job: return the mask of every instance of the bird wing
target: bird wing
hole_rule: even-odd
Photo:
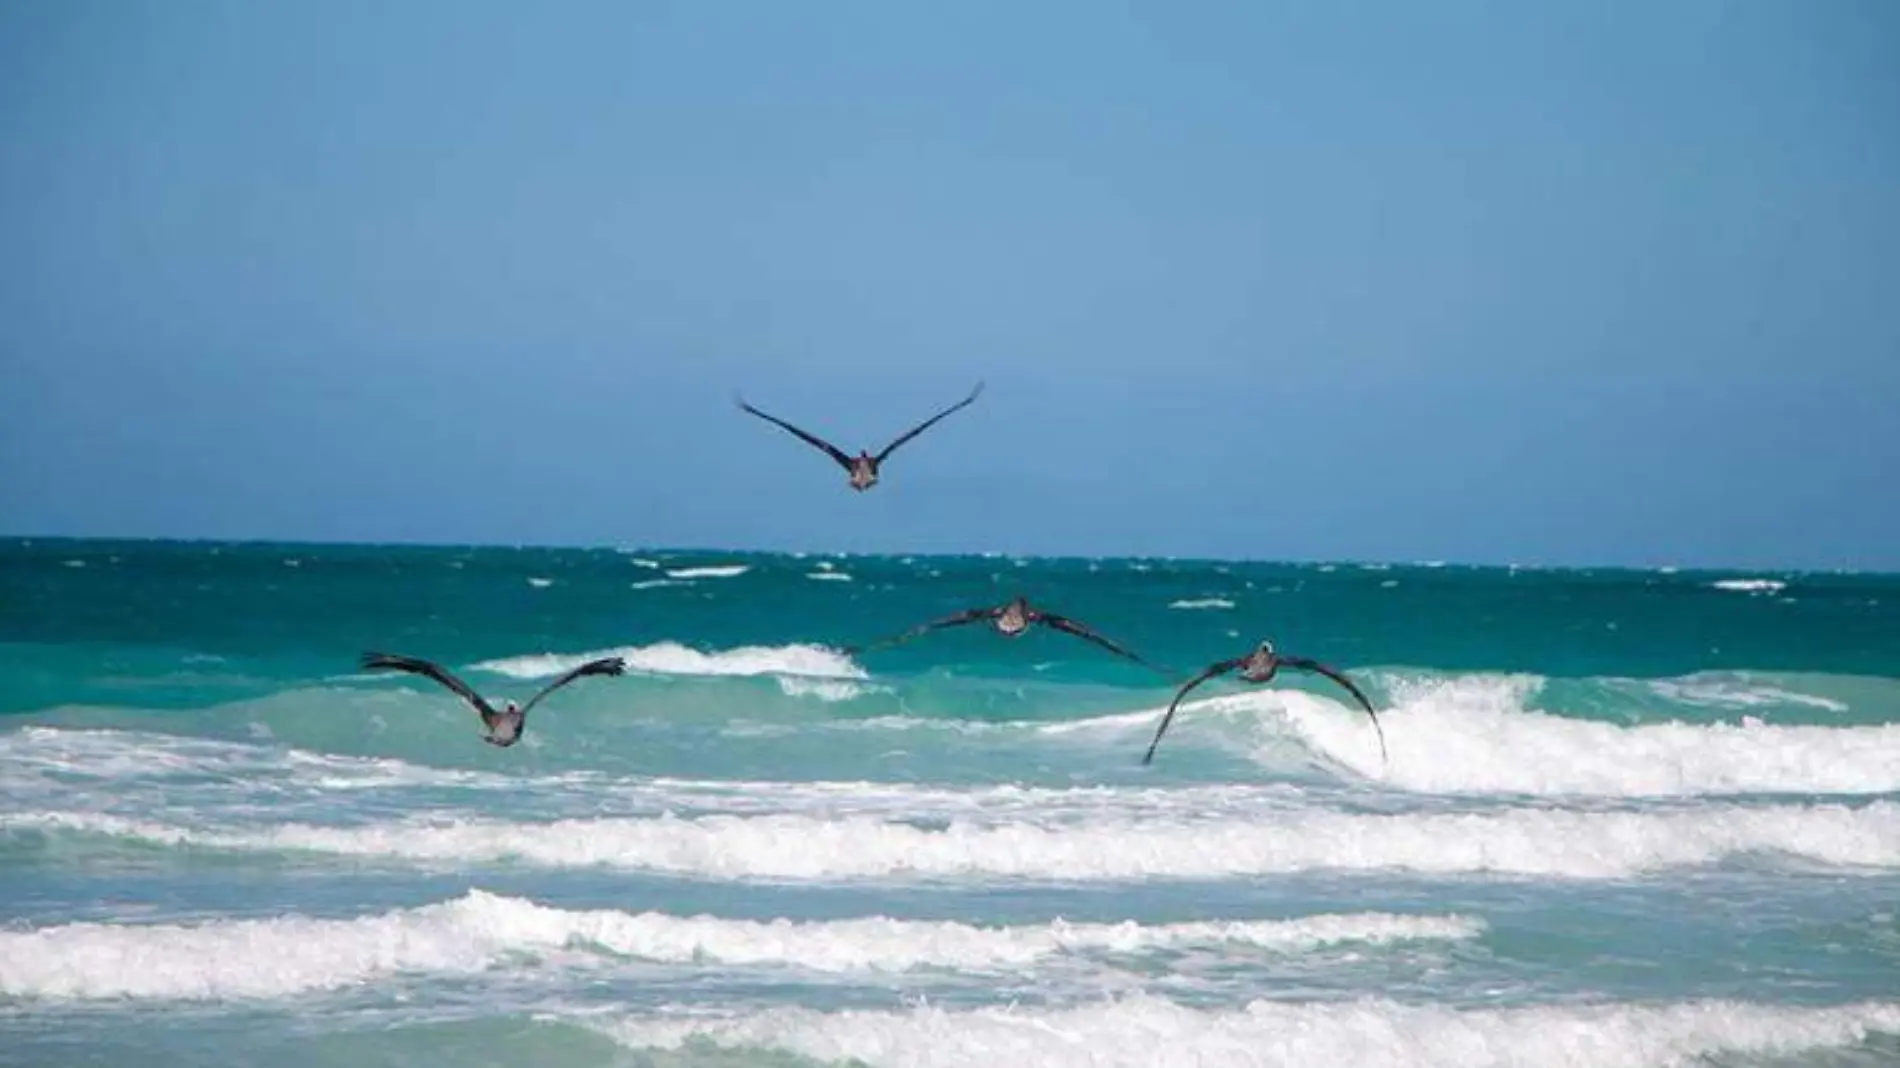
[[[1133,652],[1082,624],[1062,616],[1037,611],[1034,621],[1087,640],[1117,655],[1128,659],[1163,674],[1167,672]]]
[[[911,440],[942,419],[974,402],[983,390],[984,384],[980,381],[967,397],[955,404],[939,412],[906,432],[894,440],[876,455],[875,459],[880,464],[899,447]]]
[[[776,425],[815,447],[829,454],[837,463],[848,471],[851,469],[851,458],[836,446],[813,434],[758,409],[745,402],[742,397],[735,396],[735,401],[742,410]]]
[[[1143,759],[1144,765],[1150,764],[1160,741],[1176,712],[1180,703],[1191,690],[1208,680],[1231,671],[1240,666],[1246,658],[1237,658],[1212,664],[1201,673],[1181,687],[1171,702]]]
[[[419,658],[376,652],[365,652],[360,659],[360,666],[365,669],[399,670],[428,677],[452,691],[469,703],[486,719],[495,712],[482,697],[460,680],[439,665]]]
[[[898,635],[877,641],[864,646],[847,647],[843,650],[848,656],[874,649],[899,644],[935,630],[966,624],[994,617],[998,611],[994,606],[967,610],[920,625]]]
[[[591,675],[623,675],[625,668],[624,660],[618,656],[593,660],[583,664],[566,672],[547,685],[526,702],[521,711],[523,716],[548,694],[580,677]]]
[[[1331,679],[1349,691],[1371,718],[1380,742],[1382,762],[1386,759],[1386,746],[1382,728],[1370,702],[1354,683],[1341,672],[1311,659],[1302,657],[1280,657],[1279,662],[1282,666],[1321,674]]]

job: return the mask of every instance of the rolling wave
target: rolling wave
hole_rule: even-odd
[[[1053,923],[994,927],[876,917],[828,921],[756,921],[611,910],[566,910],[476,889],[455,900],[352,919],[313,919],[299,916],[215,921],[192,925],[79,923],[0,933],[0,995],[53,999],[277,997],[350,985],[402,973],[466,974],[529,961],[606,967],[614,956],[678,965],[782,966],[829,973],[900,972],[924,967],[983,972],[1019,968],[1056,955],[1138,954],[1225,943],[1290,954],[1343,943],[1374,945],[1420,940],[1461,940],[1479,937],[1486,925],[1470,917],[1373,913],[1320,915],[1281,920],[1136,924]]]
[[[1441,875],[1496,875],[1608,880],[1740,860],[1844,869],[1900,868],[1900,804],[1882,801],[1859,807],[1710,805],[1675,811],[1571,811],[1529,808],[1463,813],[1355,814],[1322,809],[1297,810],[1245,819],[1161,820],[1098,819],[1054,826],[1023,822],[988,824],[953,819],[940,829],[866,816],[772,815],[571,819],[519,822],[445,815],[344,826],[304,823],[234,826],[187,825],[88,812],[34,811],[0,813],[0,832],[99,835],[153,845],[251,852],[305,852],[426,864],[514,863],[540,867],[608,867],[699,879],[832,881],[1008,879],[1098,881],[1221,879],[1309,871],[1383,871]]]
[[[625,659],[628,669],[656,674],[696,676],[737,676],[780,675],[861,679],[869,676],[847,656],[830,649],[816,645],[748,646],[708,653],[671,641],[645,646],[632,646],[573,654],[542,653],[488,660],[473,665],[475,669],[525,679],[551,678],[591,660],[615,655]]]
[[[1002,1064],[1150,1068],[1161,1065],[1388,1065],[1397,1068],[1614,1068],[1701,1063],[1720,1054],[1787,1053],[1852,1046],[1874,1033],[1900,1034],[1900,1003],[1873,1002],[1814,1008],[1715,1000],[1652,1004],[1601,1003],[1500,1009],[1463,1009],[1368,998],[1342,1002],[1253,1002],[1239,1010],[1202,1010],[1141,994],[1081,1007],[950,1010],[925,1006],[901,1012],[854,1010],[827,1013],[801,1008],[779,1008],[741,1015],[651,1017],[592,1025],[635,1050],[675,1050],[692,1040],[728,1049],[785,1051],[821,1062],[921,1068]]]
[[[1411,791],[1435,794],[1626,797],[1722,796],[1743,794],[1880,795],[1900,792],[1900,724],[1849,727],[1772,725],[1748,718],[1739,724],[1666,722],[1629,726],[1529,709],[1528,698],[1541,680],[1470,676],[1395,684],[1392,703],[1380,713],[1388,749],[1384,762],[1362,712],[1331,698],[1294,689],[1262,689],[1185,702],[1156,761],[1199,737],[1248,752],[1266,767],[1284,765],[1286,732],[1316,754],[1369,780]],[[1050,733],[1101,728],[1140,734],[1158,721],[1162,708],[1045,727]]]

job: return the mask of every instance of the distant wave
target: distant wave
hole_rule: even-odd
[[[749,646],[707,653],[670,641],[647,646],[631,646],[572,654],[532,654],[479,662],[474,668],[518,678],[550,678],[588,661],[607,656],[622,656],[630,669],[658,674],[705,676],[789,675],[861,679],[869,676],[848,657],[825,647],[809,645]]]
[[[630,583],[630,588],[634,590],[684,586],[689,586],[693,584],[690,580],[681,580],[666,578],[638,581]]]
[[[1024,822],[984,824],[954,820],[939,829],[874,818],[791,815],[571,819],[540,822],[432,818],[345,826],[287,823],[258,827],[203,827],[76,812],[0,812],[0,828],[10,832],[100,835],[173,847],[302,852],[436,864],[515,862],[544,867],[608,867],[711,879],[826,880],[896,879],[1197,880],[1312,871],[1401,871],[1431,874],[1500,874],[1582,879],[1624,878],[1674,868],[1701,867],[1750,856],[1809,866],[1893,869],[1900,866],[1900,803],[1881,801],[1857,807],[1825,804],[1762,807],[1730,804],[1664,811],[1578,811],[1532,808],[1460,813],[1362,814],[1307,809],[1243,819],[1098,820],[1053,826]]]
[[[750,565],[720,565],[669,569],[665,572],[668,577],[678,579],[720,578],[736,577],[744,574],[750,570]]]
[[[1285,920],[1194,922],[1155,925],[1067,923],[993,927],[880,917],[826,921],[757,921],[608,910],[568,910],[475,889],[452,901],[340,921],[295,916],[188,924],[67,924],[30,931],[0,931],[0,995],[61,999],[274,997],[344,986],[400,973],[476,973],[525,956],[562,958],[596,966],[612,963],[599,952],[672,964],[793,967],[823,972],[899,972],[922,967],[985,971],[1017,968],[1057,954],[1138,953],[1231,943],[1291,954],[1335,944],[1471,939],[1486,929],[1476,918],[1372,913],[1319,915]]]
[[[784,1051],[815,1062],[864,1064],[873,1068],[945,1068],[970,1064],[1035,1065],[1045,1068],[1150,1068],[1157,1065],[1377,1065],[1497,1068],[1534,1064],[1565,1068],[1622,1068],[1730,1061],[1729,1054],[1785,1054],[1861,1043],[1870,1032],[1900,1033],[1900,1003],[1867,1002],[1818,1008],[1726,1000],[1542,1005],[1510,1008],[1463,1008],[1363,997],[1352,1000],[1256,1000],[1239,1009],[1197,1009],[1144,992],[1088,1005],[963,1008],[858,1009],[830,1012],[794,1007],[733,1014],[677,1013],[604,1022],[595,1016],[588,1024],[634,1050],[674,1050],[693,1040],[724,1049]]]
[[[1183,610],[1229,609],[1235,608],[1235,602],[1224,598],[1210,597],[1209,598],[1177,600],[1169,604],[1169,608]]]
[[[1748,579],[1725,579],[1712,582],[1709,587],[1720,590],[1755,593],[1776,593],[1786,588],[1787,582],[1771,579],[1752,578]]]
[[[535,588],[546,588],[552,585],[553,579],[542,577],[529,577],[526,581],[531,586]]]

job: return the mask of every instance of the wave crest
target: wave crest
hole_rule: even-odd
[[[671,641],[645,646],[631,646],[572,654],[542,653],[488,660],[472,665],[475,669],[526,679],[550,678],[590,660],[611,656],[623,657],[629,669],[657,674],[696,676],[739,676],[778,675],[844,679],[866,679],[869,675],[849,657],[823,646],[800,644],[781,646],[747,646],[707,653]]]
[[[184,925],[74,923],[25,932],[0,932],[0,995],[61,999],[275,997],[339,987],[400,973],[475,974],[516,958],[556,959],[567,964],[605,964],[602,953],[672,964],[795,967],[823,972],[900,971],[929,967],[984,971],[1015,968],[1059,954],[1139,953],[1206,945],[1241,944],[1276,952],[1300,952],[1335,944],[1470,939],[1486,928],[1477,918],[1373,913],[1320,915],[1284,920],[1136,924],[1053,923],[998,927],[875,917],[835,921],[745,920],[606,910],[567,910],[474,889],[459,899],[353,919],[327,920],[293,916]]]

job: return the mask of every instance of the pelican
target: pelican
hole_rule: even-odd
[[[1379,739],[1382,761],[1386,760],[1386,747],[1382,729],[1371,704],[1361,691],[1341,672],[1308,658],[1279,655],[1270,641],[1261,641],[1254,651],[1245,656],[1212,664],[1178,691],[1170,705],[1143,760],[1144,765],[1151,762],[1158,744],[1187,693],[1207,680],[1238,669],[1243,680],[1255,684],[1270,682],[1282,667],[1313,672],[1328,677],[1349,691],[1371,718]]]
[[[875,455],[863,450],[854,458],[818,436],[753,407],[741,397],[734,397],[742,410],[776,425],[824,452],[847,471],[851,488],[860,492],[868,490],[878,482],[880,466],[894,451],[942,419],[974,402],[984,389],[980,381],[966,398],[934,415],[901,435]]]
[[[874,648],[898,644],[935,630],[979,622],[988,622],[996,632],[1006,638],[1018,638],[1033,625],[1040,624],[1081,638],[1120,656],[1162,673],[1166,671],[1088,627],[1068,618],[1032,608],[1024,597],[1018,596],[1003,605],[970,609],[921,625],[899,635],[860,647],[848,647],[844,650],[848,656]]]
[[[377,652],[365,652],[359,663],[366,670],[396,670],[426,676],[457,694],[476,710],[487,730],[482,740],[499,747],[513,746],[521,737],[527,714],[536,704],[553,691],[585,675],[620,675],[624,673],[624,661],[618,657],[602,658],[585,663],[561,675],[530,698],[526,705],[518,707],[512,699],[505,702],[505,708],[498,711],[472,689],[441,666],[423,659]]]

